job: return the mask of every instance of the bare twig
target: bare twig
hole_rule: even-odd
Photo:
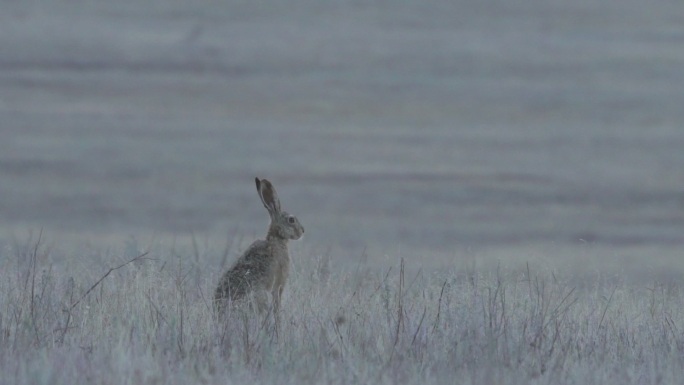
[[[445,288],[447,284],[447,280],[445,280],[441,288],[440,295],[438,301],[438,307],[436,317],[433,325],[432,332],[433,333],[434,333],[439,323],[441,310],[442,300]]]
[[[604,320],[605,315],[612,300],[614,294],[617,288],[617,285],[613,290],[603,310],[598,327],[599,331],[600,330]]]
[[[68,331],[70,328],[70,323],[72,318],[72,314],[69,310],[69,312],[67,312],[67,316],[64,327],[63,327],[61,335],[58,339],[59,344],[63,344],[64,342],[65,336]],[[69,282],[69,302],[73,301],[75,283],[73,277],[70,277]]]
[[[424,307],[424,311],[417,327],[412,339],[411,346],[414,346],[415,342],[420,331],[427,312],[427,307]]]
[[[31,257],[31,265],[30,269],[31,279],[30,306],[30,314],[32,325],[33,326],[36,340],[37,343],[39,339],[39,333],[37,325],[35,310],[35,282],[36,274],[37,256],[40,244],[42,237],[43,230],[41,227],[37,241],[35,243]]]
[[[71,311],[93,290],[107,277],[113,272],[124,267],[129,264],[142,259],[149,254],[149,250],[116,267],[111,268],[96,282],[92,286],[75,302],[69,307],[68,311]]]
[[[394,348],[398,344],[400,337],[400,333],[402,329],[403,323],[403,298],[404,276],[404,259],[402,258],[400,262],[399,284],[397,296],[397,321],[396,325],[395,336],[393,346]]]

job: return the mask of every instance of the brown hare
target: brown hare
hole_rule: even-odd
[[[228,305],[253,300],[261,314],[270,309],[269,296],[272,301],[273,311],[277,316],[280,305],[281,297],[289,272],[289,266],[288,241],[300,239],[305,230],[296,217],[282,210],[275,188],[268,180],[256,178],[256,187],[259,195],[270,216],[270,225],[265,239],[258,240],[252,243],[232,267],[222,276],[216,289],[214,299],[219,314],[223,313]]]

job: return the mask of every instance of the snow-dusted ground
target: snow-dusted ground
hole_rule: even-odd
[[[372,255],[404,256],[414,262],[443,264],[454,258],[490,255],[498,257],[592,256],[657,263],[664,269],[678,256],[684,240],[684,5],[675,1],[436,1],[376,2],[266,1],[60,1],[4,1],[0,15],[0,224],[5,237],[43,228],[57,244],[71,236],[92,240],[152,234],[158,238],[182,237],[191,233],[215,241],[235,233],[248,241],[262,232],[268,219],[254,191],[253,176],[272,178],[286,209],[298,215],[307,230],[305,245],[357,260],[365,248]]]
[[[521,384],[657,384],[681,382],[683,359],[684,122],[684,2],[621,0],[228,1],[224,0],[2,0],[0,8],[0,385],[121,383],[210,384],[387,384],[408,383]],[[209,300],[218,277],[245,244],[263,233],[268,219],[255,191],[253,176],[272,178],[286,210],[298,215],[306,230],[305,240],[291,244],[293,272],[284,293],[281,329],[256,321],[218,323]],[[109,271],[143,250],[149,258]],[[186,247],[192,234],[197,247]]]

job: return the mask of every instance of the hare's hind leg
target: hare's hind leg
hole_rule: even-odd
[[[277,288],[277,287],[273,289],[272,294],[272,298],[273,310],[274,314],[278,314],[280,310],[281,297],[282,293],[282,287]]]
[[[283,290],[283,286],[273,287],[272,296],[272,309],[275,325],[276,334],[278,332],[280,324],[281,300]]]
[[[271,300],[270,295],[267,291],[261,290],[258,290],[251,292],[247,299],[248,301],[248,307],[252,313],[257,315],[262,316],[266,314],[270,311],[270,306]]]

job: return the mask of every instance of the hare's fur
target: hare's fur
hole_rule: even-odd
[[[299,239],[304,234],[304,229],[297,218],[280,209],[280,204],[275,189],[268,180],[256,178],[256,184],[259,195],[271,218],[271,221],[266,238],[253,242],[237,261],[222,277],[216,289],[214,298],[218,310],[221,314],[226,308],[228,304],[239,304],[250,300],[256,304],[259,312],[263,313],[269,309],[272,299],[274,312],[279,311],[281,296],[288,276],[290,260],[288,250],[288,241]]]

